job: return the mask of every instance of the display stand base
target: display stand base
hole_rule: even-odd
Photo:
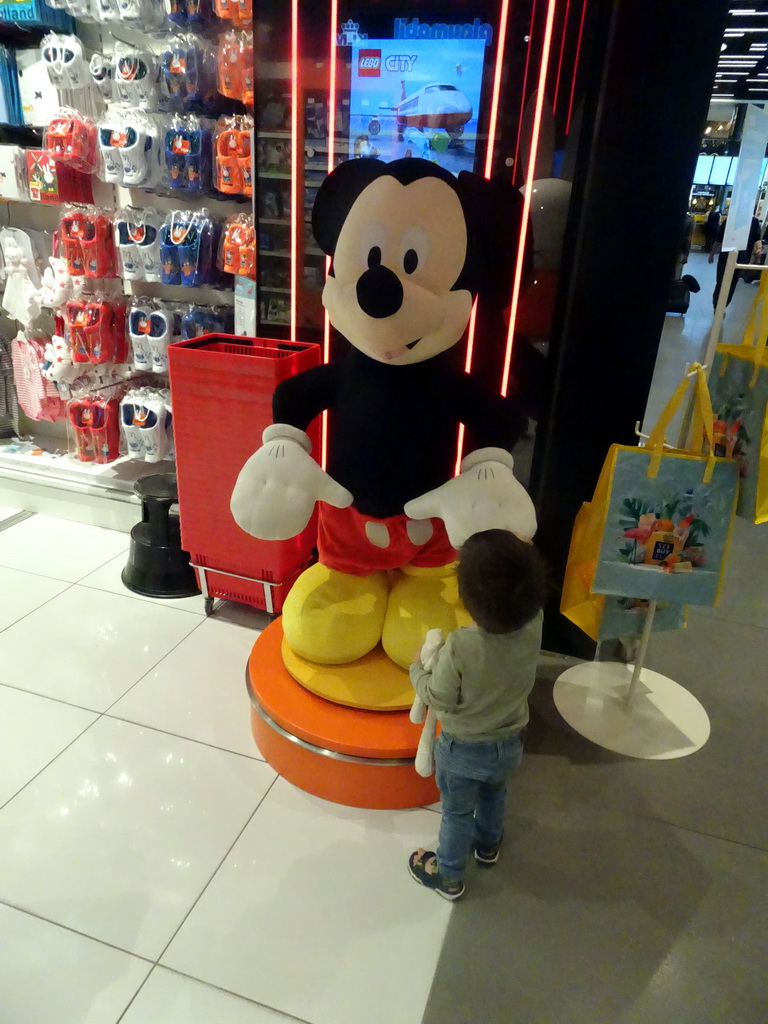
[[[554,687],[554,702],[561,715],[572,728],[599,746],[627,756],[645,759],[674,759],[692,754],[705,744],[710,734],[710,725],[707,713],[696,698],[676,682],[656,672],[643,668],[630,705],[626,699],[635,666],[609,662],[589,662],[570,668],[559,677]]]
[[[423,806],[438,801],[439,795],[433,776],[425,779],[416,773],[414,763],[421,727],[410,722],[408,711],[374,711],[340,705],[311,693],[294,679],[285,667],[281,652],[283,636],[281,619],[276,619],[258,638],[250,656],[246,676],[251,703],[252,732],[260,751],[272,767],[297,787],[327,800],[355,807],[389,809]]]

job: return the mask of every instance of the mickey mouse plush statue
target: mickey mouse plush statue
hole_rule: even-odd
[[[294,654],[320,664],[341,664],[357,660],[381,642],[387,655],[404,668],[410,663],[429,628],[441,628],[444,634],[470,621],[459,600],[453,571],[457,549],[471,533],[501,527],[529,540],[537,527],[532,501],[514,475],[510,449],[521,432],[521,418],[510,402],[486,392],[470,375],[451,369],[449,351],[464,334],[477,293],[493,299],[508,295],[522,208],[518,192],[465,171],[456,178],[432,162],[412,157],[385,163],[371,157],[339,164],[320,187],[311,219],[317,243],[332,261],[322,300],[333,325],[351,344],[345,358],[308,370],[280,384],[273,395],[273,423],[263,433],[263,445],[244,465],[231,498],[231,512],[242,530],[262,539],[283,540],[302,532],[318,503],[318,561],[300,576],[285,600],[283,634]],[[323,410],[330,410],[327,473],[313,460],[306,428]],[[480,446],[464,458],[459,476],[453,477],[458,424],[463,422]]]

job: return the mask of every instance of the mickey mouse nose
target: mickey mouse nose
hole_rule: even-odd
[[[381,319],[394,315],[402,306],[403,298],[403,290],[401,282],[395,274],[388,268],[380,264],[371,267],[361,275],[357,283],[356,290],[358,302],[363,312],[374,318]]]

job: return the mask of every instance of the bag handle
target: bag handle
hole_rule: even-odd
[[[694,363],[687,374],[682,379],[662,412],[647,441],[645,447],[652,455],[647,476],[657,477],[664,451],[665,436],[671,421],[679,409],[688,391],[691,378],[695,377],[694,408],[693,424],[690,437],[700,437],[703,433],[709,447],[709,453],[703,482],[710,482],[714,469],[715,458],[714,451],[714,416],[704,368],[698,363]]]

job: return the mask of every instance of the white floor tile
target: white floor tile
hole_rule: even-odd
[[[119,1024],[291,1024],[295,1020],[277,1012],[157,966]]]
[[[68,588],[71,584],[58,580],[50,579],[17,570],[0,567],[0,632],[4,629]]]
[[[199,624],[198,617],[75,585],[0,634],[0,682],[99,711],[104,711],[168,653]]]
[[[260,762],[108,718],[101,718],[7,805],[0,815],[0,899],[139,955],[156,960],[275,777],[273,770]]]
[[[36,515],[0,533],[0,565],[70,582],[76,582],[102,564],[128,549],[129,537],[123,533],[41,515]]]
[[[0,905],[0,934],[2,938],[2,955],[0,959],[0,1021],[4,1024],[115,1024],[152,967],[150,963],[7,906]]]
[[[245,684],[245,669],[255,638],[253,631],[221,621],[208,620],[204,622],[110,709],[109,715],[161,729],[253,757],[260,757],[250,730],[250,706]]]
[[[366,811],[330,804],[302,792],[279,779],[162,958],[165,965],[315,1024],[360,1024],[364,1021],[410,1024],[421,1020],[450,912],[449,904],[414,883],[407,872],[407,857],[413,849],[435,839],[437,820],[431,811]]]
[[[127,556],[124,552],[107,562],[94,572],[80,580],[80,585],[129,597],[163,607],[192,612],[204,616],[205,612],[203,596],[198,596],[176,599],[157,599],[137,594],[127,589],[122,582],[121,574],[127,563]]]
[[[0,686],[0,806],[6,802],[62,751],[67,745],[97,719],[97,714],[6,686]]]

